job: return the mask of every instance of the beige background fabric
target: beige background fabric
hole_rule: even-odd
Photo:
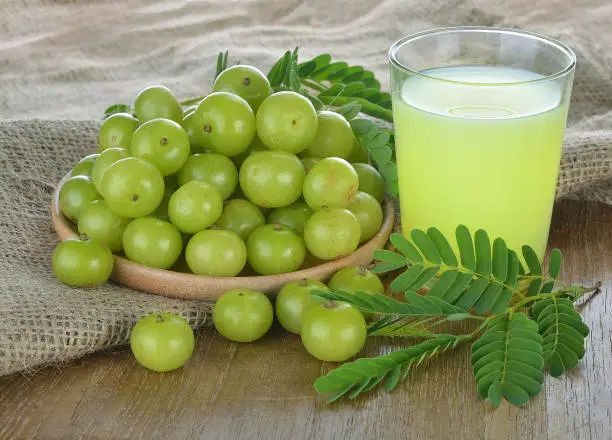
[[[48,206],[54,185],[78,158],[94,150],[97,121],[106,107],[116,102],[131,102],[141,88],[159,82],[171,88],[181,99],[203,94],[210,90],[218,51],[228,49],[233,59],[255,64],[266,70],[286,50],[300,45],[302,60],[326,52],[338,60],[364,65],[375,73],[388,90],[387,48],[403,35],[433,27],[463,25],[517,27],[559,38],[577,51],[578,64],[560,179],[558,197],[578,197],[612,203],[612,2],[605,0],[384,0],[363,1],[295,0],[120,1],[67,0],[27,1],[2,0],[0,10],[0,375],[30,369],[44,364],[67,361],[83,354],[126,342],[131,327],[138,317],[153,310],[168,310],[184,315],[194,327],[209,324],[210,304],[173,300],[137,292],[110,284],[98,289],[71,289],[59,284],[51,275],[49,261],[56,239],[49,220]]]

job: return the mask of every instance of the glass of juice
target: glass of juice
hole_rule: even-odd
[[[575,54],[563,44],[545,36],[511,29],[471,27],[457,27],[433,30],[405,37],[394,44],[389,51],[397,165],[398,169],[402,229],[405,236],[414,228],[426,230],[432,226],[438,228],[456,248],[455,232],[457,225],[464,224],[473,232],[483,228],[492,238],[501,237],[520,255],[522,244],[529,244],[542,260],[546,249],[575,66]]]

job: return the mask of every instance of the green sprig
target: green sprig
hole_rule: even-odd
[[[472,365],[479,394],[497,406],[503,398],[513,405],[522,405],[541,391],[546,368],[552,376],[560,376],[566,369],[576,367],[585,352],[585,339],[589,330],[572,304],[587,292],[597,292],[600,284],[591,289],[566,285],[556,280],[561,268],[562,256],[559,250],[551,251],[549,266],[545,272],[533,249],[524,245],[521,250],[528,269],[522,267],[515,252],[500,238],[491,241],[487,233],[480,229],[473,235],[461,224],[456,231],[457,253],[438,229],[431,228],[426,232],[418,229],[411,232],[409,240],[398,234],[393,234],[390,240],[396,251],[385,249],[374,251],[374,258],[380,262],[372,269],[378,273],[402,270],[391,283],[391,289],[404,292],[404,301],[361,292],[315,291],[316,295],[332,300],[348,302],[360,310],[380,317],[368,329],[369,336],[398,336],[419,338],[425,341],[411,347],[374,358],[361,359],[344,364],[316,381],[315,388],[319,393],[331,393],[330,402],[347,395],[352,399],[383,382],[385,390],[392,390],[415,362],[430,358],[463,342],[476,341],[472,346]],[[482,322],[472,333],[456,335],[436,334],[435,327],[441,323],[470,319]],[[418,294],[416,289],[425,289],[426,293]],[[538,290],[531,287],[538,281]]]
[[[370,390],[382,382],[385,391],[391,391],[398,385],[399,381],[405,380],[410,370],[437,355],[455,347],[460,343],[467,340],[467,338],[448,334],[441,334],[432,339],[404,350],[397,350],[389,354],[373,358],[362,358],[350,363],[346,363],[330,372],[325,376],[318,378],[315,383],[315,388],[318,393],[332,394],[327,402],[332,402],[347,394],[351,399]]]
[[[218,54],[217,61],[216,69],[214,77],[215,80],[224,70],[226,70],[228,66],[228,51],[226,50],[225,52],[221,52]]]
[[[275,62],[267,75],[270,84],[274,91],[293,91],[302,95],[309,99],[317,111],[323,109],[333,110],[344,115],[351,123],[355,137],[368,152],[374,165],[384,178],[389,193],[394,197],[398,198],[398,176],[395,155],[394,137],[392,130],[379,128],[373,121],[356,117],[361,113],[382,121],[393,122],[390,93],[382,92],[380,82],[375,78],[374,73],[361,66],[353,65],[340,61],[333,61],[329,54],[323,54],[310,60],[300,63],[298,59],[298,47],[293,50],[285,52],[282,57]],[[228,50],[218,52],[214,80],[230,65]],[[108,108],[103,118],[117,112],[130,111],[130,107],[122,103]],[[203,95],[180,101],[183,108],[199,104],[207,95]]]
[[[391,98],[389,93],[379,91],[381,86],[374,73],[358,65],[350,65],[345,62],[332,62],[332,57],[328,54],[323,54],[298,65],[298,71],[300,79],[305,85],[319,90],[322,95],[348,97],[359,102],[364,108],[364,112],[376,117],[385,116],[380,118],[392,123],[391,104]],[[378,114],[372,114],[368,111],[372,111]],[[390,110],[385,112],[380,109]]]
[[[368,153],[374,164],[384,178],[387,188],[392,196],[397,198],[399,194],[398,173],[396,164],[394,160],[394,151],[395,149],[392,136],[384,130],[379,128],[374,122],[368,119],[359,118],[350,120],[351,127],[355,136]]]

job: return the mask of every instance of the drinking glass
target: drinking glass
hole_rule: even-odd
[[[569,47],[548,37],[520,30],[478,27],[456,27],[432,30],[405,37],[393,44],[389,53],[402,228],[404,235],[415,228],[426,230],[430,227],[438,228],[456,249],[455,232],[457,226],[463,224],[471,230],[484,229],[491,238],[502,237],[520,256],[522,244],[530,245],[541,260],[546,250],[575,65],[575,55]]]

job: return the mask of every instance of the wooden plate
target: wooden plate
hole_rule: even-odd
[[[341,268],[358,265],[367,265],[373,261],[371,252],[384,247],[392,231],[395,217],[394,201],[388,197],[383,204],[384,219],[380,230],[372,239],[362,245],[350,255],[331,261],[323,262],[294,272],[276,275],[262,276],[214,277],[197,275],[175,271],[158,269],[138,264],[116,254],[111,280],[137,290],[170,297],[188,299],[215,300],[227,290],[242,288],[247,288],[275,295],[282,286],[290,282],[305,278],[325,281]],[[62,185],[70,177],[69,173],[61,180],[53,194],[51,206],[51,216],[54,227],[61,240],[77,237],[76,226],[65,218],[59,208],[59,192]]]

